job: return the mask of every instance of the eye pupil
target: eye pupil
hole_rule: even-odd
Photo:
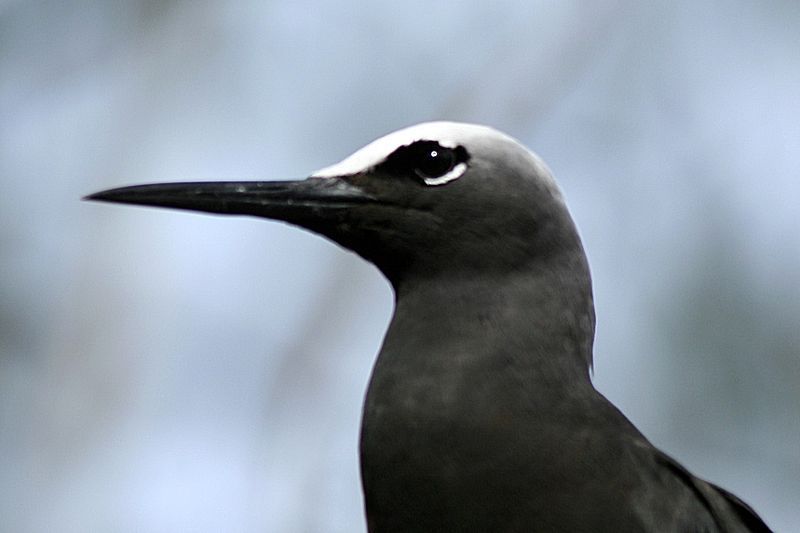
[[[416,174],[423,178],[433,178],[441,176],[452,170],[455,164],[455,155],[451,150],[435,148],[427,150],[414,169]]]

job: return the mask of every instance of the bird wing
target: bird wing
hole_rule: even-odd
[[[691,489],[705,506],[719,527],[721,531],[763,533],[772,533],[772,531],[749,505],[733,494],[722,488],[699,478],[693,475],[675,460],[659,450],[655,449],[656,459]]]

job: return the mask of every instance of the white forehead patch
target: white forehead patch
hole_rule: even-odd
[[[409,145],[415,142],[425,140],[438,142],[443,147],[454,148],[472,139],[483,137],[507,136],[489,127],[469,124],[442,121],[419,124],[393,132],[370,143],[338,163],[324,168],[313,173],[311,177],[322,178],[351,175],[366,171],[382,162],[399,147]]]

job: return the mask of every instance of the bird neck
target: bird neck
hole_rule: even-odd
[[[385,523],[400,524],[391,531],[452,531],[460,516],[448,512],[448,501],[477,501],[476,480],[499,483],[510,478],[501,473],[496,478],[482,469],[487,465],[504,465],[506,469],[548,472],[550,458],[559,456],[564,446],[586,421],[587,406],[598,400],[589,378],[594,320],[588,271],[582,253],[559,259],[570,264],[541,260],[523,269],[474,273],[461,269],[458,275],[439,276],[435,274],[406,276],[403,283],[395,283],[396,309],[370,379],[363,411],[360,451],[367,516],[376,531]],[[495,506],[499,511],[509,504],[508,494],[524,495],[524,489],[497,492],[503,495]],[[475,525],[475,532],[496,530],[488,523]],[[545,485],[553,479],[542,473]]]
[[[441,363],[443,372],[458,366],[491,372],[505,370],[524,375],[525,379],[557,386],[564,383],[589,382],[595,321],[588,266],[582,250],[530,261],[524,268],[505,271],[463,273],[459,276],[416,276],[396,286],[396,309],[380,357],[403,358],[405,364],[414,364],[410,359],[427,368]]]

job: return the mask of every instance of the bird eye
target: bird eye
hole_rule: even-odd
[[[425,185],[436,186],[445,184],[462,176],[466,170],[469,155],[463,146],[450,147],[444,146],[435,141],[422,140],[401,147],[391,154],[379,167],[383,170],[394,175],[415,177],[421,180]]]
[[[434,148],[426,148],[422,153],[414,168],[415,174],[424,180],[426,179],[437,178],[446,174],[453,169],[456,163],[456,157],[454,152],[450,149],[438,146]]]

